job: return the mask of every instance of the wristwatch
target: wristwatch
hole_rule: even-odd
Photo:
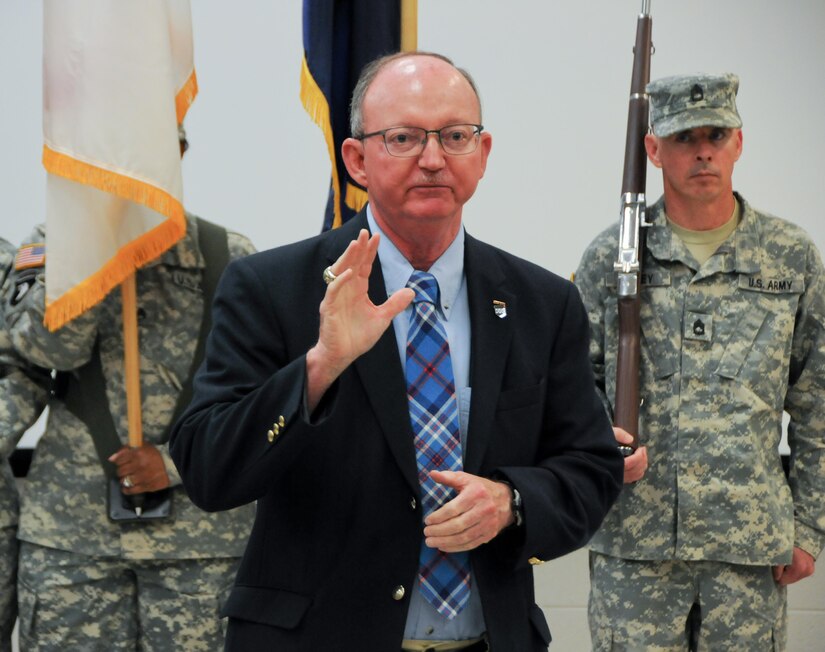
[[[514,522],[511,527],[520,527],[523,523],[523,511],[521,494],[510,482],[506,481],[500,481],[509,487],[511,492],[511,508],[514,518]]]

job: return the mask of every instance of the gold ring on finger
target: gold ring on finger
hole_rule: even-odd
[[[338,276],[332,272],[331,267],[328,266],[324,269],[322,277],[326,285],[328,285],[334,281]]]

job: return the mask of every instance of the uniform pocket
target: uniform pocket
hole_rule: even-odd
[[[773,293],[750,291],[740,291],[737,301],[728,306],[726,315],[733,327],[727,334],[723,350],[715,372],[721,378],[734,380],[774,409],[781,409],[781,402],[788,388],[789,366],[799,296],[791,292]]]
[[[742,369],[745,360],[753,347],[754,342],[765,320],[767,313],[759,307],[744,312],[735,329],[735,335],[731,337],[725,348],[716,371],[717,374],[725,378],[733,379],[737,377]]]
[[[37,598],[33,591],[22,585],[18,585],[18,608],[19,632],[21,643],[30,639],[33,629],[35,618],[37,603]]]

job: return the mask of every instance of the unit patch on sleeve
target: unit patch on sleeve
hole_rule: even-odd
[[[38,272],[34,269],[28,269],[16,275],[14,288],[10,297],[10,306],[16,306],[23,299],[31,288],[36,283]]]

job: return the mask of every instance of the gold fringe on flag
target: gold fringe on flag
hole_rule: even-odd
[[[177,125],[183,124],[184,119],[198,92],[198,85],[194,68],[191,74],[176,95],[176,107]]]
[[[338,228],[342,223],[340,204],[341,187],[337,169],[335,146],[330,117],[330,109],[326,98],[314,79],[304,56],[302,62],[300,80],[300,99],[305,109],[312,119],[322,130],[327,146],[332,168],[332,182],[334,197],[334,218],[332,228]]]
[[[366,191],[359,187],[350,183],[346,183],[346,188],[345,203],[356,212],[361,210],[366,204],[368,200],[368,196]]]
[[[102,300],[111,289],[120,283],[142,265],[158,257],[184,236],[186,231],[186,221],[182,204],[167,192],[149,184],[76,159],[43,146],[43,165],[48,172],[143,205],[167,217],[167,220],[122,247],[114,257],[95,273],[54,301],[47,304],[44,324],[51,330],[55,330]]]

